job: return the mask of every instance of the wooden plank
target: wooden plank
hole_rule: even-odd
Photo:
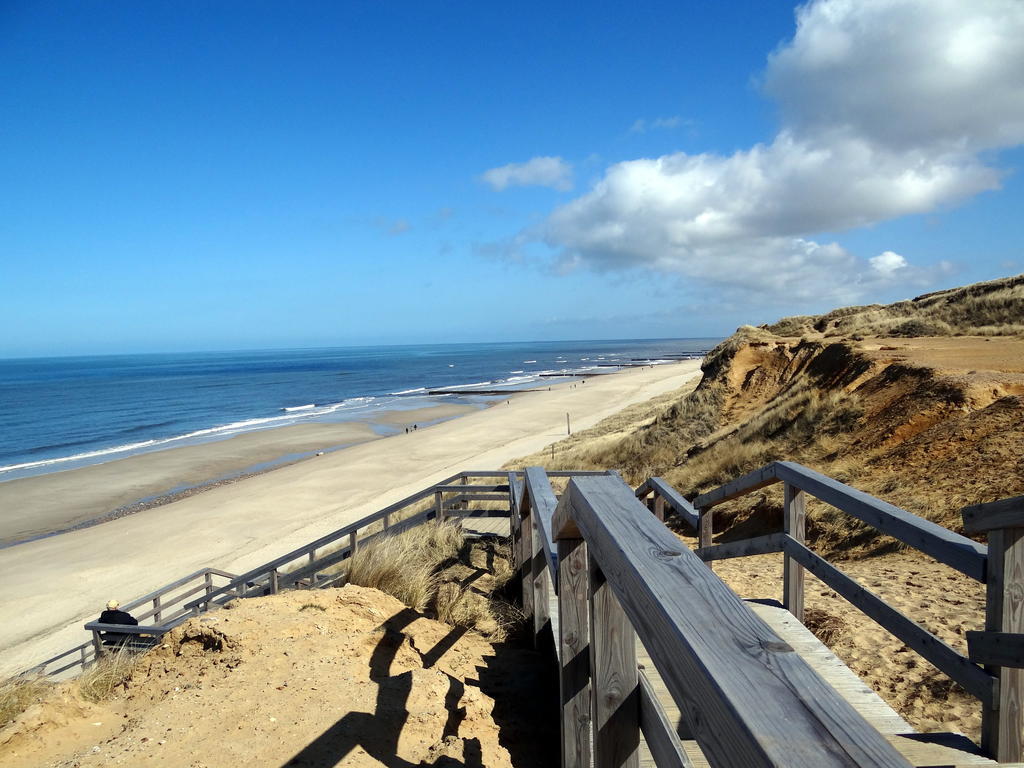
[[[784,543],[784,551],[822,581],[889,632],[902,641],[984,703],[991,702],[993,694],[993,678],[956,651],[942,640],[862,586],[850,577],[798,542],[788,537]]]
[[[509,494],[467,494],[464,496],[454,496],[444,502],[444,511],[445,517],[450,513],[459,509],[459,505],[465,504],[468,502],[508,502]]]
[[[201,577],[205,578],[208,573],[214,572],[214,569],[203,568],[190,574],[160,587],[156,590],[122,605],[121,609],[125,611],[130,611],[146,603],[150,602],[155,598],[163,595],[170,591]],[[227,574],[227,572],[218,572],[218,575],[226,574],[233,578],[234,574]]]
[[[694,505],[687,501],[678,490],[659,477],[654,477],[649,480],[652,490],[671,507],[678,516],[691,527],[697,530],[699,523],[699,515]]]
[[[572,511],[592,559],[599,564],[712,766],[815,768],[838,766],[910,766],[899,754],[785,644],[694,554],[645,510],[628,488],[609,478],[573,478],[568,487]]]
[[[533,522],[531,512],[531,501],[528,487],[524,487],[518,511],[519,553],[517,560],[520,564],[521,600],[524,615],[532,622],[534,612],[533,547]]]
[[[1024,528],[1004,528],[989,532],[989,549],[993,563],[987,596],[986,629],[990,631],[1017,634],[1024,633]],[[998,675],[998,697],[989,711],[983,711],[983,746],[1000,762],[1016,762],[1024,759],[1024,669],[1004,666],[990,668]]]
[[[502,509],[497,510],[491,509],[483,509],[467,508],[469,509],[449,510],[446,514],[446,519],[463,519],[461,520],[473,519],[496,518],[507,519],[509,515],[507,511]]]
[[[570,501],[568,494],[563,494],[552,517],[552,535],[556,541],[563,538],[572,539],[577,539],[581,537],[579,529],[573,516],[569,501]]]
[[[790,462],[775,462],[775,473],[779,479],[788,482],[821,500],[863,521],[885,534],[892,536],[979,581],[985,581],[987,553],[986,547],[950,530],[814,471]]]
[[[640,726],[650,752],[658,768],[693,768],[693,763],[684,752],[674,729],[659,701],[656,693],[646,674],[639,672]]]
[[[550,576],[553,584],[557,585],[557,553],[552,532],[553,518],[558,502],[546,473],[542,467],[528,467],[525,472],[525,480],[533,507],[533,512],[537,517],[537,523],[540,530],[541,544],[547,565],[551,572]]]
[[[640,738],[638,672],[636,657],[636,634],[616,596],[595,559],[591,556],[589,563],[591,634],[590,648],[594,739],[594,768],[639,768],[639,748]]]
[[[562,768],[591,768],[592,718],[590,658],[589,570],[585,543],[579,539],[560,539],[556,544],[559,561],[558,618],[559,629],[557,641],[559,650],[562,751]]]
[[[693,507],[698,509],[709,508],[769,485],[779,481],[775,472],[777,462],[773,462],[759,469],[753,471],[719,487],[696,497],[693,501]]]
[[[533,599],[533,643],[535,648],[541,648],[541,639],[546,627],[550,625],[549,608],[548,581],[549,572],[548,567],[549,562],[541,542],[544,533],[539,524],[539,513],[535,508],[530,517],[533,528],[531,534],[532,555],[531,560]]]
[[[510,490],[508,484],[484,485],[456,484],[440,484],[433,487],[435,492],[464,494],[465,493],[497,493],[499,492],[506,493]]]
[[[666,503],[664,497],[658,495],[653,498],[653,507],[652,511],[656,518],[661,522],[665,522],[665,517]]]
[[[969,657],[973,662],[981,664],[1019,668],[1024,667],[1024,633],[968,631],[966,635],[969,651]]]
[[[787,481],[784,486],[784,533],[801,544],[805,543],[806,513],[806,494]],[[804,618],[804,570],[800,564],[787,554],[784,558],[783,573],[783,604],[801,623]]]
[[[712,549],[714,545],[713,538],[713,519],[714,511],[712,507],[698,509],[698,524],[697,528],[698,536],[698,549],[704,551],[708,551]],[[705,560],[708,568],[712,569],[712,560]]]
[[[778,533],[766,535],[694,550],[695,554],[706,562],[725,559],[781,552],[786,534]]]
[[[976,533],[1005,528],[1024,527],[1024,495],[965,507],[961,511],[965,532]]]

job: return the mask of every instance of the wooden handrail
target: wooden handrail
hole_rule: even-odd
[[[987,547],[941,526],[800,465],[789,462],[775,462],[774,467],[779,479],[788,482],[815,497],[849,514],[874,527],[882,533],[896,538],[970,577],[982,582],[986,580]]]
[[[871,592],[792,538],[784,536],[784,550],[810,572],[889,632],[898,638],[981,701],[984,707],[992,706],[994,692],[994,679],[981,668],[957,652],[952,647]]]
[[[663,500],[682,520],[696,530],[699,526],[699,514],[693,504],[686,500],[678,490],[659,477],[652,477],[643,484],[640,488],[646,488],[648,492],[653,492]],[[639,488],[636,495],[640,496]]]
[[[176,625],[126,625],[112,624],[97,622],[90,622],[85,625],[86,630],[101,632],[110,632],[122,634],[143,635],[160,635],[165,633]]]
[[[965,507],[961,511],[964,528],[967,532],[978,533],[1007,528],[1024,528],[1024,495]]]
[[[707,509],[780,481],[775,473],[776,464],[774,462],[748,473],[713,490],[699,495],[693,501],[693,506],[698,509]]]
[[[791,462],[780,461],[772,463],[695,498],[693,504],[697,509],[704,510],[777,482],[785,482],[843,511],[875,528],[880,532],[895,538],[974,579],[984,582],[986,578],[987,548],[968,538],[810,469]]]
[[[121,606],[121,610],[130,611],[139,606],[152,601],[155,597],[160,597],[177,588],[186,584],[191,581],[200,577],[204,577],[208,573],[225,577],[230,579],[236,577],[236,575],[217,569],[207,567],[194,572],[173,582],[162,586],[156,590],[133,600]]]
[[[540,532],[540,542],[552,583],[557,588],[557,552],[552,534],[551,525],[552,517],[558,503],[545,470],[541,467],[528,467],[525,472],[526,492],[531,504],[532,510],[531,514],[535,515],[538,528]]]
[[[684,715],[703,751],[713,766],[788,766],[792,768],[838,766],[907,766],[911,765],[834,690],[825,683],[744,604],[742,600],[640,504],[627,486],[612,477],[573,478],[568,487],[569,503],[555,514],[555,537],[570,539],[580,535],[589,550],[590,563],[603,575]],[[596,639],[605,629],[596,624],[591,631]]]

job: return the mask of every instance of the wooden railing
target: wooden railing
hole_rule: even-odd
[[[1003,762],[1024,760],[1022,733],[1024,722],[1024,671],[1008,661],[1023,658],[1024,641],[1017,645],[1013,635],[1024,631],[1024,500],[1013,499],[963,510],[966,531],[990,531],[988,547],[800,465],[788,462],[775,462],[695,498],[691,504],[659,477],[646,481],[635,491],[662,519],[669,508],[698,533],[697,556],[710,565],[714,560],[780,552],[784,554],[782,604],[802,622],[804,617],[804,573],[808,571],[978,699],[982,709],[982,750]],[[987,585],[986,633],[968,633],[971,650],[967,657],[809,549],[805,541],[806,496],[819,499],[876,529]],[[719,545],[713,543],[714,506],[778,482],[784,483],[783,531]]]
[[[134,614],[139,626],[106,624],[96,621],[87,623],[84,628],[92,633],[92,641],[95,657],[99,657],[104,652],[103,635],[110,632],[134,636],[136,641],[127,644],[145,648],[161,636],[189,618],[193,614],[186,601],[197,593],[211,594],[216,590],[215,581],[221,579],[234,580],[236,575],[219,569],[207,567],[165,585],[150,593],[122,605],[120,610],[132,613],[142,608],[142,612]]]
[[[158,637],[191,617],[240,597],[250,597],[276,593],[283,589],[328,587],[337,584],[342,575],[324,573],[385,532],[394,534],[431,520],[461,519],[467,517],[509,517],[509,509],[471,509],[470,503],[476,501],[509,503],[510,486],[500,481],[521,482],[522,472],[482,471],[463,471],[243,574],[237,575],[213,568],[204,568],[121,606],[122,610],[132,612],[141,625],[106,625],[95,621],[85,624],[93,639],[34,666],[28,673],[54,676],[87,667],[103,652],[102,634],[108,632],[152,638]],[[409,515],[409,509],[431,499],[434,505]],[[574,476],[581,473],[565,471],[552,476]],[[144,605],[143,613],[133,613]],[[480,484],[485,480],[499,483]]]
[[[353,556],[361,546],[365,546],[382,535],[396,534],[429,521],[461,517],[467,514],[467,503],[472,500],[508,501],[508,488],[498,485],[470,485],[469,480],[484,478],[505,478],[506,472],[464,471],[448,478],[245,573],[220,588],[189,603],[186,607],[191,609],[194,615],[236,598],[273,594],[285,589],[322,587],[335,585],[343,575],[335,569],[336,573],[323,573]],[[410,508],[432,499],[433,506],[409,514]],[[503,510],[496,513],[505,516],[508,512]]]
[[[833,689],[825,683],[694,554],[637,499],[634,492],[615,475],[572,478],[557,505],[543,469],[527,469],[513,522],[523,567],[523,602],[532,604],[535,629],[549,623],[554,632],[559,660],[562,716],[562,766],[637,766],[641,733],[658,766],[689,766],[690,762],[644,671],[637,668],[636,640],[641,642],[711,766],[815,766],[909,766],[908,762]],[[545,589],[557,588],[557,615],[544,618],[537,606],[546,606]],[[662,487],[664,503],[684,503],[666,486]]]

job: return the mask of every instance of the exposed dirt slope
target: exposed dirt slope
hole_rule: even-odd
[[[619,467],[633,484],[653,475],[663,476],[691,497],[775,459],[800,462],[952,529],[961,529],[959,510],[965,505],[1024,493],[1024,339],[1017,337],[984,337],[814,340],[777,337],[762,329],[744,328],[713,351],[704,362],[704,377],[696,388],[614,441],[583,433],[553,451],[520,460],[517,464],[541,463],[553,467]],[[890,548],[892,543],[872,536],[851,519],[812,502],[810,509],[810,537],[832,556],[864,554]],[[773,488],[722,507],[715,528],[724,539],[753,534],[756,523],[771,530],[781,512],[781,491]]]
[[[0,735],[0,760],[4,765],[232,767],[241,766],[512,766],[511,746],[519,764],[543,764],[532,750],[546,747],[541,739],[524,737],[533,724],[509,705],[536,695],[537,676],[546,671],[533,652],[488,642],[474,632],[433,621],[377,590],[348,585],[342,589],[287,593],[272,597],[236,601],[231,607],[188,622],[167,635],[166,644],[146,655],[120,696],[104,707],[85,707],[67,694],[32,708]]]

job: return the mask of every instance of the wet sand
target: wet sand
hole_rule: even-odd
[[[85,467],[0,483],[0,547],[119,518],[307,459],[316,458],[319,451],[327,453],[381,437],[374,425],[382,425],[401,430],[407,424],[428,424],[473,412],[475,407],[451,404],[405,411],[387,411],[370,422],[311,423],[245,433],[232,438],[137,455]]]

